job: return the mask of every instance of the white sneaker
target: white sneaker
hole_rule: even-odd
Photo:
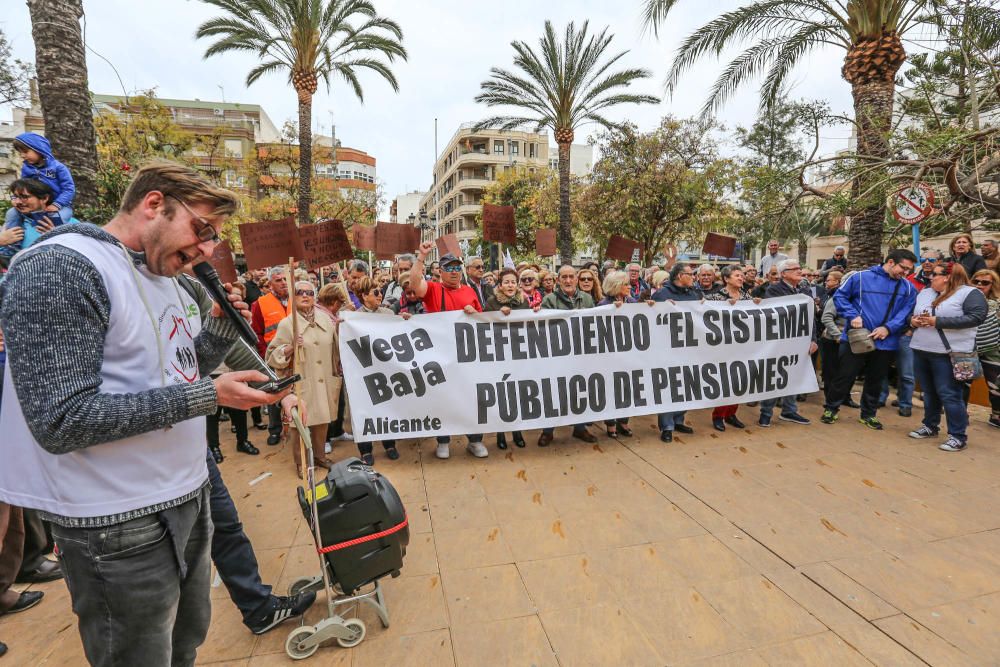
[[[436,449],[436,454],[437,458],[442,459],[446,459],[450,458],[450,443],[438,443]]]
[[[353,442],[354,440],[353,435],[346,431],[341,434],[330,439],[333,441],[346,441]]]
[[[478,458],[484,458],[488,457],[488,451],[485,445],[480,441],[475,441],[477,442],[470,441],[467,446],[467,451],[474,456]]]

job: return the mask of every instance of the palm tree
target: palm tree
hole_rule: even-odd
[[[611,67],[628,52],[624,51],[607,58],[605,54],[612,39],[606,28],[596,35],[587,36],[588,23],[584,22],[578,33],[572,21],[566,27],[563,42],[559,40],[550,21],[545,21],[545,34],[539,41],[540,53],[536,53],[526,42],[512,41],[515,52],[514,65],[521,70],[518,74],[499,68],[491,68],[491,78],[481,83],[482,92],[474,99],[490,106],[518,107],[519,115],[501,115],[488,118],[477,124],[476,130],[491,127],[509,130],[522,125],[534,125],[535,131],[551,128],[558,146],[559,166],[559,226],[558,243],[561,263],[571,263],[573,254],[570,206],[570,151],[576,128],[585,122],[593,122],[612,129],[619,126],[603,116],[604,110],[623,103],[658,103],[658,97],[621,92],[636,80],[650,77],[650,71],[643,69],[627,69],[610,72]]]
[[[36,58],[39,98],[45,123],[45,131],[55,155],[69,167],[75,181],[76,191],[73,206],[82,216],[92,214],[98,203],[97,183],[98,161],[85,51],[80,22],[83,13],[82,0],[28,0]]]
[[[310,219],[312,156],[311,114],[313,96],[322,77],[329,91],[331,75],[345,80],[361,102],[364,98],[362,87],[357,75],[360,69],[372,70],[386,80],[396,92],[400,87],[389,65],[398,57],[406,60],[407,54],[402,44],[402,31],[396,22],[379,16],[369,0],[204,0],[227,14],[207,21],[197,29],[196,38],[218,38],[205,52],[205,58],[231,51],[253,52],[263,62],[251,69],[245,80],[248,86],[267,74],[285,70],[298,98],[299,167],[298,224],[307,224]]]
[[[678,49],[667,77],[667,90],[673,92],[682,74],[704,55],[717,55],[739,41],[750,46],[728,64],[716,81],[703,111],[715,111],[742,83],[767,70],[761,93],[763,107],[776,100],[789,73],[810,52],[827,45],[836,45],[846,51],[841,73],[852,89],[859,154],[864,161],[888,159],[895,75],[907,57],[901,40],[907,31],[921,23],[920,11],[942,0],[754,0],[743,6],[718,16],[688,37]],[[860,199],[861,193],[881,190],[876,183],[886,175],[875,168],[854,179],[852,190],[858,200],[849,233],[851,267],[860,267],[880,262],[885,206],[885,192]],[[655,34],[679,0],[644,0],[644,22]]]

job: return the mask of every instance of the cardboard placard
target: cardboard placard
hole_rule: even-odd
[[[272,220],[239,225],[239,232],[248,269],[261,269],[287,264],[290,257],[302,257],[303,253],[294,218],[290,217],[280,220]]]
[[[722,257],[733,257],[735,252],[737,241],[735,237],[709,232],[706,236],[705,240],[703,244],[702,253]]]
[[[414,252],[420,244],[420,229],[410,224],[396,224],[379,222],[375,228],[375,251],[377,256],[391,258],[395,255]]]
[[[535,236],[536,253],[540,256],[546,257],[558,254],[557,247],[557,230],[552,228],[536,229]]]
[[[516,244],[516,229],[513,206],[501,206],[484,203],[482,212],[483,230],[483,240],[511,244]]]
[[[374,251],[376,238],[375,231],[375,227],[367,226],[357,224],[352,227],[354,246],[355,250],[370,251]]]
[[[641,258],[642,254],[642,246],[637,242],[618,235],[612,235],[609,239],[605,256],[610,259],[619,260],[625,262],[630,262],[637,248]]]
[[[447,234],[447,235],[436,238],[435,242],[437,246],[439,257],[444,255],[450,253],[459,258],[462,258],[462,251],[457,236],[454,234]]]
[[[331,220],[315,224],[307,225],[297,228],[303,251],[302,258],[310,269],[314,269],[344,260],[352,259],[354,254],[348,239],[346,231],[341,220]]]
[[[235,283],[238,276],[231,247],[228,241],[223,241],[216,246],[208,260],[218,274],[220,279],[223,283]]]

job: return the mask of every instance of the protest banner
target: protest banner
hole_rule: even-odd
[[[546,257],[554,256],[558,253],[557,246],[556,230],[553,228],[536,229],[535,236],[536,252],[539,256]]]
[[[375,252],[377,257],[392,259],[396,254],[414,253],[420,244],[420,229],[412,225],[379,222],[375,228]]]
[[[223,241],[216,246],[208,260],[218,274],[220,279],[224,283],[233,283],[237,282],[237,271],[235,266],[233,253],[230,245],[228,241]]]
[[[305,225],[297,229],[301,241],[303,253],[302,258],[310,269],[314,269],[341,261],[354,258],[354,254],[341,220],[330,220],[310,225]]]
[[[434,239],[440,256],[447,254],[452,254],[460,259],[463,255],[459,241],[455,234],[448,234]]]
[[[434,313],[407,321],[390,316],[346,311],[340,326],[340,354],[356,438],[360,441],[535,429],[665,412],[714,407],[816,391],[818,387],[809,352],[814,314],[813,299],[799,295],[768,300],[758,305],[748,300],[731,305],[726,302],[630,304],[575,311],[514,311],[508,316],[493,312],[469,316],[461,312]]]
[[[271,220],[239,225],[239,233],[248,269],[263,269],[285,264],[289,257],[301,257],[303,253],[294,218],[290,217],[280,220]]]
[[[625,262],[631,262],[637,249],[641,257],[642,246],[637,242],[618,235],[612,235],[609,239],[605,256],[610,259],[619,260]]]
[[[497,242],[508,244],[516,244],[516,227],[513,206],[501,206],[484,203],[482,212],[483,236],[484,241]]]
[[[352,232],[354,244],[354,249],[362,251],[374,251],[376,239],[375,232],[375,227],[356,224],[352,228]]]

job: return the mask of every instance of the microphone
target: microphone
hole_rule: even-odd
[[[228,318],[237,328],[243,339],[251,347],[256,349],[257,336],[248,322],[235,308],[228,298],[228,293],[225,289],[216,270],[207,260],[193,266],[194,272],[213,298],[219,305]]]

